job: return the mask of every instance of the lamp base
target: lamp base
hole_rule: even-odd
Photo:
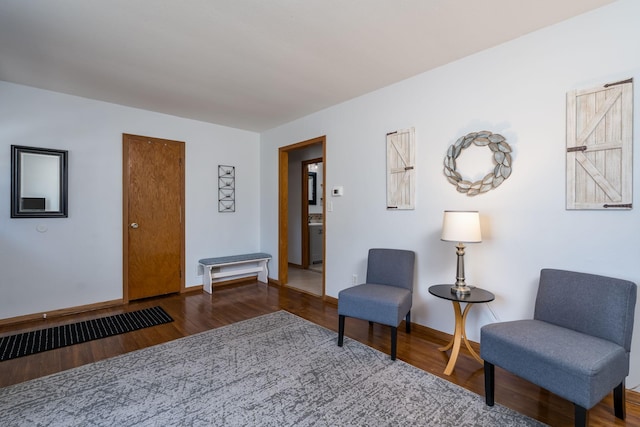
[[[451,292],[460,295],[469,295],[471,292],[471,288],[467,286],[465,282],[464,265],[464,253],[465,245],[460,241],[456,247],[457,261],[456,280],[455,284],[451,287]]]
[[[460,295],[467,295],[471,293],[471,288],[465,285],[459,286],[461,285],[455,285],[451,287],[451,292]]]

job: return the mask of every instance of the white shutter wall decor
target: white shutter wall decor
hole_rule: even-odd
[[[387,146],[387,209],[392,210],[410,210],[415,208],[415,135],[414,128],[412,128],[389,133],[386,135]]]
[[[577,90],[567,93],[566,180],[566,209],[571,210],[601,209],[615,210],[632,208],[633,79],[607,84],[601,87],[583,90]]]

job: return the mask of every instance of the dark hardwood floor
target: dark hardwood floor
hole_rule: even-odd
[[[270,286],[256,282],[216,289],[212,296],[201,291],[137,301],[123,306],[16,325],[0,326],[0,336],[84,320],[159,305],[163,307],[175,320],[171,323],[112,337],[11,360],[0,362],[0,387],[10,385],[200,332],[283,309],[337,332],[337,308],[335,304],[291,289]],[[444,345],[447,337],[423,327],[413,327],[411,334],[404,334],[404,327],[398,330],[398,358],[417,367],[484,396],[484,378],[482,366],[463,349],[453,374],[449,377],[442,374],[449,356],[436,349]],[[573,426],[573,408],[572,404],[496,367],[496,402],[553,426]],[[611,395],[589,412],[591,426],[640,426],[640,393],[630,392],[627,396],[627,417],[625,422],[614,417]],[[380,325],[369,326],[367,322],[347,318],[346,335],[382,351],[389,353],[389,329]]]

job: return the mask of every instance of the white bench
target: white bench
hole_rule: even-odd
[[[230,256],[200,259],[198,266],[198,275],[203,275],[203,289],[210,294],[212,293],[213,284],[237,278],[249,277],[257,273],[257,279],[262,282],[267,283],[268,279],[268,263],[272,255],[265,253],[253,253]]]

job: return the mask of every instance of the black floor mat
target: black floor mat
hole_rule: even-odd
[[[0,338],[0,362],[45,351],[107,337],[174,321],[161,307],[157,306],[151,308],[65,325],[8,336]]]

